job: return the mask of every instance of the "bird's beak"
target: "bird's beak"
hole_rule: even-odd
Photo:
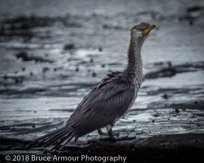
[[[153,25],[149,27],[142,32],[143,36],[144,36],[148,35],[150,31],[156,27],[157,26]]]

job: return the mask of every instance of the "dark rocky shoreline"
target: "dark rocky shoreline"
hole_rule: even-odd
[[[85,145],[81,145],[77,143],[76,145],[64,146],[63,150],[57,151],[59,150],[52,151],[47,153],[43,152],[43,148],[37,148],[37,153],[36,148],[30,149],[25,149],[26,144],[30,142],[26,141],[22,141],[13,139],[4,138],[6,139],[1,138],[0,146],[1,150],[0,158],[1,162],[5,162],[5,155],[10,155],[12,159],[16,155],[26,155],[47,156],[55,156],[53,155],[62,156],[79,156],[83,155],[92,156],[118,156],[118,155],[127,157],[127,162],[189,162],[200,162],[204,161],[204,154],[203,156],[204,148],[204,134],[179,134],[177,135],[166,135],[156,136],[149,138],[118,141],[114,142],[105,140],[91,140]]]

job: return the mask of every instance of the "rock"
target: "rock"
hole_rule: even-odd
[[[93,58],[90,58],[90,61],[91,63],[94,62]]]
[[[197,12],[203,10],[204,10],[204,7],[202,6],[194,6],[187,8],[187,10],[188,14],[190,12]]]
[[[94,71],[92,74],[92,77],[96,77],[96,73]]]
[[[51,69],[47,67],[43,67],[42,72],[44,73],[50,70]]]
[[[98,48],[99,52],[102,52],[103,48],[101,47]]]
[[[34,28],[51,26],[55,24],[57,22],[62,24],[67,27],[81,27],[81,24],[75,22],[75,20],[72,20],[71,17],[64,16],[64,17],[57,16],[55,17],[51,16],[53,17],[42,16],[33,15],[29,16],[20,16],[9,18],[7,18],[1,21],[0,30],[0,36],[12,37],[15,36],[23,37],[24,38],[24,42],[28,42],[35,34],[36,33],[31,30]]]
[[[165,94],[161,96],[165,99],[169,99],[168,98],[167,94]]]
[[[178,73],[191,72],[197,71],[200,70],[204,70],[204,61],[197,61],[199,62],[187,63],[176,65],[172,65],[172,63],[170,62],[162,62],[154,63],[154,66],[158,67],[156,68],[160,67],[160,69],[156,71],[150,72],[146,74],[145,73],[144,79],[155,79],[161,77],[171,77]]]
[[[16,54],[15,54],[17,59],[21,58],[23,61],[30,61],[41,62],[45,62],[52,63],[54,62],[48,59],[43,58],[38,56],[31,56],[27,53],[23,51],[21,52],[20,52]]]
[[[79,71],[79,67],[76,67],[75,71],[78,72]]]
[[[64,50],[71,50],[75,48],[75,45],[71,43],[72,44],[68,44],[64,45]]]
[[[16,84],[21,83],[23,82],[24,76],[19,76],[9,75],[5,75],[4,78],[4,80],[9,80],[9,79],[13,80]]]
[[[188,8],[187,7],[186,12],[183,16],[179,17],[179,21],[183,21],[184,20],[189,22],[189,25],[193,25],[196,20],[200,18],[202,18],[203,14],[202,13],[204,10],[204,6],[193,6]]]
[[[147,106],[147,108],[151,108],[152,109],[157,108],[155,109],[162,108],[174,108],[174,109],[178,108],[183,110],[188,109],[201,109],[201,111],[204,107],[204,102],[201,100],[197,101],[197,104],[194,103],[194,100],[187,100],[189,101],[182,100],[184,101],[180,100],[160,100],[162,101],[157,101],[149,103]]]
[[[145,75],[144,78],[145,79],[153,79],[163,77],[170,77],[175,76],[176,72],[176,69],[174,68],[165,68],[158,71],[154,72],[151,72]]]
[[[7,80],[8,78],[8,76],[6,75],[4,75],[4,80]]]
[[[176,108],[175,111],[175,113],[179,114],[178,113],[180,112],[178,108]]]
[[[109,28],[110,27],[106,24],[104,24],[103,27],[105,29]]]

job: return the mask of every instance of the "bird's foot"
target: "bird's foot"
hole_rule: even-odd
[[[116,141],[129,140],[134,139],[137,137],[135,136],[131,136],[131,137],[127,135],[128,136],[119,137],[119,133],[115,133],[115,136],[113,133],[111,128],[108,132],[108,135],[104,133],[99,129],[98,131],[100,135],[100,139],[99,137],[100,140],[111,141]]]
[[[130,136],[132,137],[128,136],[124,136],[122,137],[116,136],[112,137],[106,136],[102,136],[101,135],[100,140],[109,141],[120,141],[127,140],[131,140],[136,138],[136,136]]]
[[[112,130],[111,128],[108,132],[108,135],[110,136],[104,136],[99,139],[101,140],[112,141],[116,141],[129,140],[137,138],[135,136],[133,137],[128,136],[120,137],[119,138],[119,133],[117,133],[117,136],[115,133],[115,137],[112,131]]]
[[[112,129],[109,130],[107,134],[102,132],[101,129],[98,129],[98,132],[100,136],[100,140],[115,140],[115,137],[113,136]]]
[[[99,139],[100,140],[115,141],[114,140],[116,139],[112,138],[110,138],[107,134],[105,135],[101,135]]]

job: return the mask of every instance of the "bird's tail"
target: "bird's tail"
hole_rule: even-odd
[[[27,146],[28,148],[31,147],[41,146],[46,147],[52,145],[56,146],[55,147],[60,145],[63,144],[65,145],[66,144],[74,137],[74,132],[73,128],[68,127],[64,126],[66,127],[63,127],[46,135],[39,138],[38,138],[31,143]]]

